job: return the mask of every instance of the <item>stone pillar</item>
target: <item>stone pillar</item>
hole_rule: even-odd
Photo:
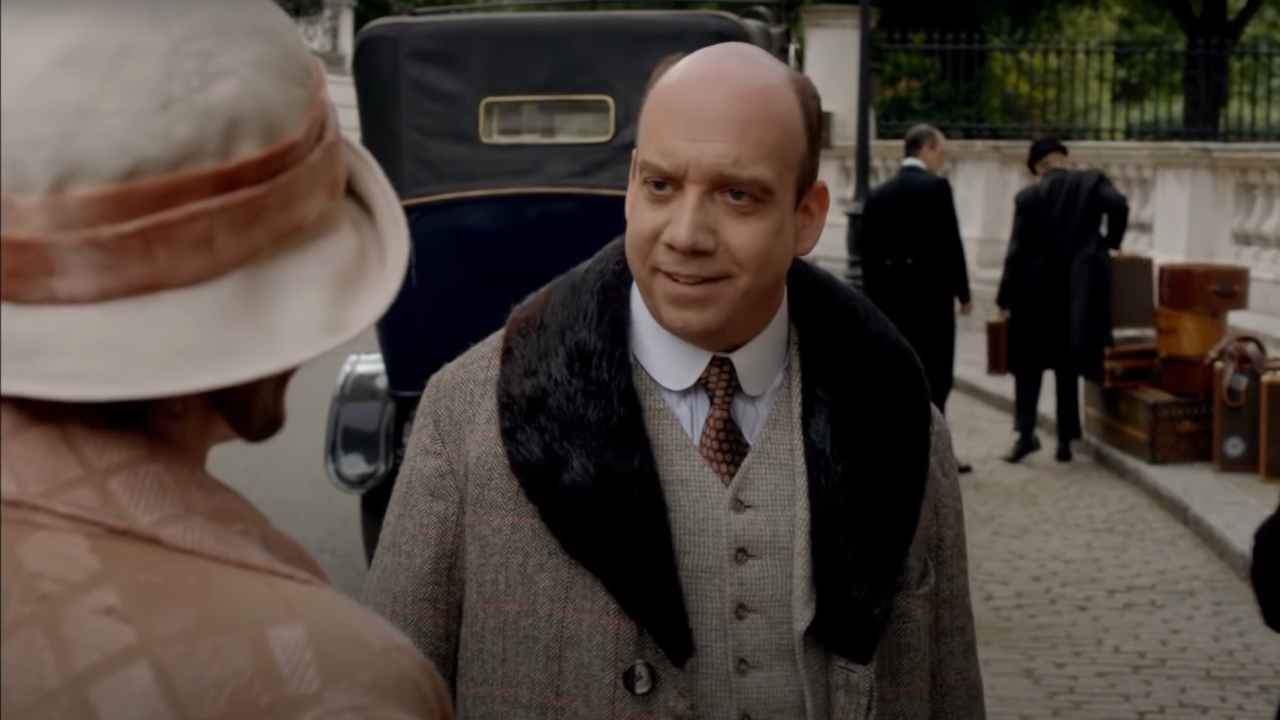
[[[354,49],[354,38],[355,10],[356,0],[326,0],[326,4],[336,9],[335,45],[334,51],[340,57],[343,64],[343,70],[350,72],[351,65]]]
[[[832,114],[831,127],[831,142],[834,147],[855,146],[857,133],[858,82],[860,51],[860,27],[859,6],[855,4],[819,4],[804,6],[800,11],[803,36],[804,72],[814,83],[822,97],[824,109]],[[878,13],[874,8],[872,14],[873,24]]]
[[[830,186],[833,201],[822,236],[810,259],[843,278],[847,255],[845,243],[848,205],[853,196],[854,168],[853,156],[857,133],[858,83],[860,53],[860,7],[856,4],[818,4],[806,6],[800,9],[803,40],[803,71],[812,80],[822,99],[824,111],[830,114],[830,149],[824,152],[820,165],[820,178]],[[879,12],[873,8],[871,15],[873,24]],[[871,127],[873,141],[875,128],[874,121]]]
[[[1197,163],[1189,166],[1156,168],[1154,182],[1152,245],[1153,255],[1198,261],[1215,259],[1218,249],[1229,245],[1231,224],[1231,195],[1220,192],[1214,170],[1206,163]]]

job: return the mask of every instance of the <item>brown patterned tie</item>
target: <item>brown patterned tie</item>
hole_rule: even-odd
[[[730,411],[732,401],[740,386],[733,363],[728,357],[714,356],[698,381],[707,389],[710,400],[710,410],[703,429],[699,445],[700,452],[726,486],[730,485],[735,475],[748,452],[749,446],[740,428],[732,418]]]

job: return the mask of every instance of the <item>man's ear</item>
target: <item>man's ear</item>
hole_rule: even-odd
[[[630,212],[636,186],[637,162],[637,150],[633,149],[631,156],[628,177],[628,181],[624,204],[624,220],[629,220]]]
[[[794,255],[798,257],[804,256],[812,252],[819,240],[825,225],[830,205],[830,189],[824,181],[817,181],[802,200],[796,211],[796,229]]]

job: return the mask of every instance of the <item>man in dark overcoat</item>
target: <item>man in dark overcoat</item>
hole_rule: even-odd
[[[1251,579],[1264,620],[1270,628],[1280,633],[1280,507],[1260,526],[1255,535],[1251,572]]]
[[[1255,534],[1251,570],[1251,580],[1259,607],[1265,623],[1273,630],[1280,634],[1280,506],[1260,527]],[[1277,720],[1280,720],[1280,707],[1277,707]]]
[[[945,158],[946,138],[939,130],[926,124],[910,128],[904,139],[904,158],[899,173],[873,190],[866,202],[859,241],[865,294],[892,320],[920,357],[928,379],[932,402],[943,414],[953,384],[956,334],[956,311],[968,316],[972,307],[965,254],[950,181],[938,175]],[[970,467],[961,464],[960,472],[968,472]]]
[[[363,599],[407,633],[449,682],[464,720],[546,720],[768,718],[779,720],[981,720],[985,715],[967,573],[962,503],[945,419],[932,408],[922,368],[905,340],[862,294],[802,258],[818,243],[829,205],[829,189],[817,179],[821,146],[821,102],[811,82],[759,47],[728,42],[704,48],[662,69],[640,112],[626,200],[626,234],[515,308],[505,328],[438,372],[426,386]]]
[[[1058,461],[1067,462],[1072,459],[1071,443],[1081,436],[1078,377],[1101,381],[1104,349],[1112,344],[1111,319],[1111,288],[1113,269],[1110,251],[1120,247],[1127,224],[1128,202],[1101,171],[1073,169],[1066,146],[1053,137],[1033,142],[1026,165],[1040,180],[1017,194],[1013,228],[996,301],[1008,323],[1009,367],[1015,378],[1015,426],[1019,437],[1004,459],[1016,463],[1041,447],[1035,429],[1042,378],[1045,370],[1054,370],[1057,393]],[[1100,230],[1106,217],[1106,235]]]

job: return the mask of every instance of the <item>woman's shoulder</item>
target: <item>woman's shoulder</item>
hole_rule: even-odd
[[[259,570],[219,562],[121,534],[50,518],[5,504],[3,519],[3,643],[5,647],[3,717],[18,720],[27,717],[94,718],[146,706],[155,717],[253,720],[268,717],[326,717],[337,710],[361,718],[452,718],[447,692],[431,665],[388,623],[326,584],[310,584]]]

